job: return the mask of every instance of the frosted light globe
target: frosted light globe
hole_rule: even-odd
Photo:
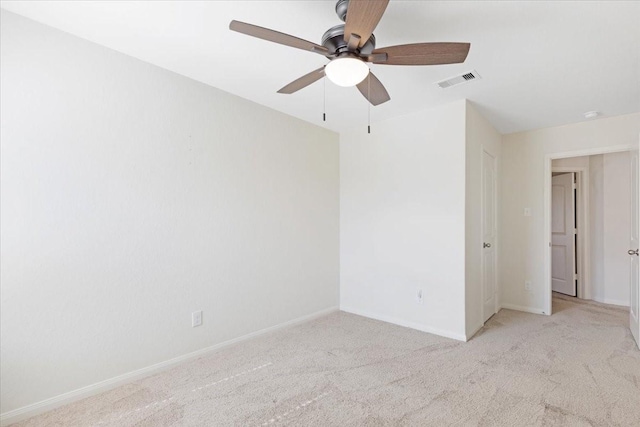
[[[354,86],[363,81],[369,73],[369,67],[362,60],[352,57],[341,57],[333,60],[325,66],[325,73],[329,80],[339,86],[346,87]]]

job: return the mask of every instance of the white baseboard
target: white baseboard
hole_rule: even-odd
[[[201,357],[237,343],[288,327],[304,323],[329,314],[338,311],[339,307],[332,307],[254,332],[217,344],[127,373],[93,384],[38,402],[10,411],[0,414],[0,426],[5,426],[37,415],[84,398],[100,393],[169,368],[181,363]]]
[[[625,307],[629,307],[630,304],[629,301],[625,301],[613,299],[605,298],[599,298],[595,297],[591,300],[598,302],[606,304],[620,306]]]
[[[485,324],[481,324],[475,328],[470,334],[466,334],[465,341],[469,341],[484,325]]]
[[[536,314],[541,314],[545,315],[546,314],[543,309],[536,308],[532,307],[528,307],[510,304],[501,303],[501,308],[509,309],[512,310],[519,311]]]
[[[453,339],[460,341],[467,341],[466,336],[465,335],[430,327],[413,322],[407,321],[389,316],[376,314],[349,307],[342,307],[341,305],[340,310],[349,313],[397,325],[410,328],[440,336]]]

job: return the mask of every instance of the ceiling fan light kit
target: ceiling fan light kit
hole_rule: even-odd
[[[383,85],[370,70],[367,63],[386,65],[432,65],[461,63],[465,61],[470,48],[470,43],[418,43],[385,47],[376,49],[376,39],[373,32],[386,10],[389,0],[338,0],[335,9],[337,16],[345,23],[332,27],[323,34],[321,45],[283,33],[250,24],[233,20],[229,26],[230,30],[325,56],[330,62],[323,67],[310,72],[280,89],[277,93],[292,94],[327,76],[336,85],[345,87],[356,86],[362,95],[375,107],[390,100],[390,96]]]
[[[363,81],[369,73],[369,68],[361,59],[349,55],[345,55],[334,59],[325,66],[325,73],[328,79],[338,86],[345,87],[355,86]]]

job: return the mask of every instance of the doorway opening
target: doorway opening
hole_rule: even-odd
[[[587,211],[583,205],[583,197],[578,193],[582,187],[577,180],[589,175],[584,172],[584,168],[571,168],[571,171],[566,171],[554,162],[552,170],[552,207],[551,228],[552,236],[551,247],[552,263],[551,272],[553,293],[555,292],[574,297],[585,298],[583,284],[585,273],[584,247],[585,237],[587,236],[585,212]]]
[[[552,291],[575,297],[628,307],[630,303],[629,236],[632,225],[632,188],[631,151],[636,147],[613,147],[609,149],[585,151],[547,157],[547,167],[545,191],[545,226],[549,241],[549,252],[545,259],[548,299],[548,313],[552,314]]]

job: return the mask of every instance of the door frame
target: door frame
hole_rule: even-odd
[[[631,194],[631,218],[636,217],[636,228],[635,233],[631,230],[630,242],[632,244],[635,236],[636,244],[631,247],[636,246],[636,259],[631,261],[630,270],[630,285],[633,289],[630,289],[630,296],[629,325],[632,335],[636,342],[636,346],[640,349],[640,324],[637,323],[638,309],[640,306],[640,292],[638,280],[639,280],[637,276],[634,281],[633,262],[639,262],[637,258],[638,253],[637,248],[638,231],[640,228],[640,213],[638,212],[640,201],[640,194],[636,194],[635,197]],[[632,154],[632,161],[635,156],[635,164],[632,170],[632,177],[633,175],[633,169],[635,169],[637,183],[635,183],[637,192],[640,193],[640,174],[638,161],[640,161],[640,157],[639,150],[635,150]],[[635,302],[636,306],[636,316],[632,316],[633,312],[632,309]],[[636,300],[632,299],[634,287],[636,292]]]
[[[498,179],[499,169],[498,157],[485,146],[481,145],[481,176],[484,180],[484,154],[486,153],[493,158],[494,168],[494,204],[493,208],[494,216],[494,228],[495,232],[494,241],[494,281],[493,285],[494,299],[494,307],[492,315],[496,314],[499,310],[500,306],[500,294],[498,274],[499,274],[499,248],[500,237],[498,211],[499,206],[498,202],[499,198],[499,184]],[[485,324],[485,314],[484,267],[483,252],[481,252],[480,268],[481,286],[481,297],[480,301],[481,307],[482,323]],[[481,238],[484,239],[484,217],[485,213],[484,190],[482,186],[481,201]]]
[[[589,173],[589,166],[578,167],[564,166],[552,166],[552,173],[576,173],[578,199],[575,204],[576,214],[578,221],[577,227],[578,243],[576,247],[576,256],[578,279],[577,294],[577,298],[584,299],[591,299],[590,255],[589,214],[589,196],[590,192]]]
[[[544,215],[544,236],[546,236],[546,241],[544,244],[545,257],[544,255],[544,277],[545,309],[544,314],[548,315],[552,315],[552,291],[551,268],[551,191],[552,165],[552,160],[574,157],[578,157],[612,153],[630,151],[639,149],[637,144],[629,144],[627,145],[615,145],[611,146],[555,153],[545,155],[544,160],[544,207],[543,211]]]

